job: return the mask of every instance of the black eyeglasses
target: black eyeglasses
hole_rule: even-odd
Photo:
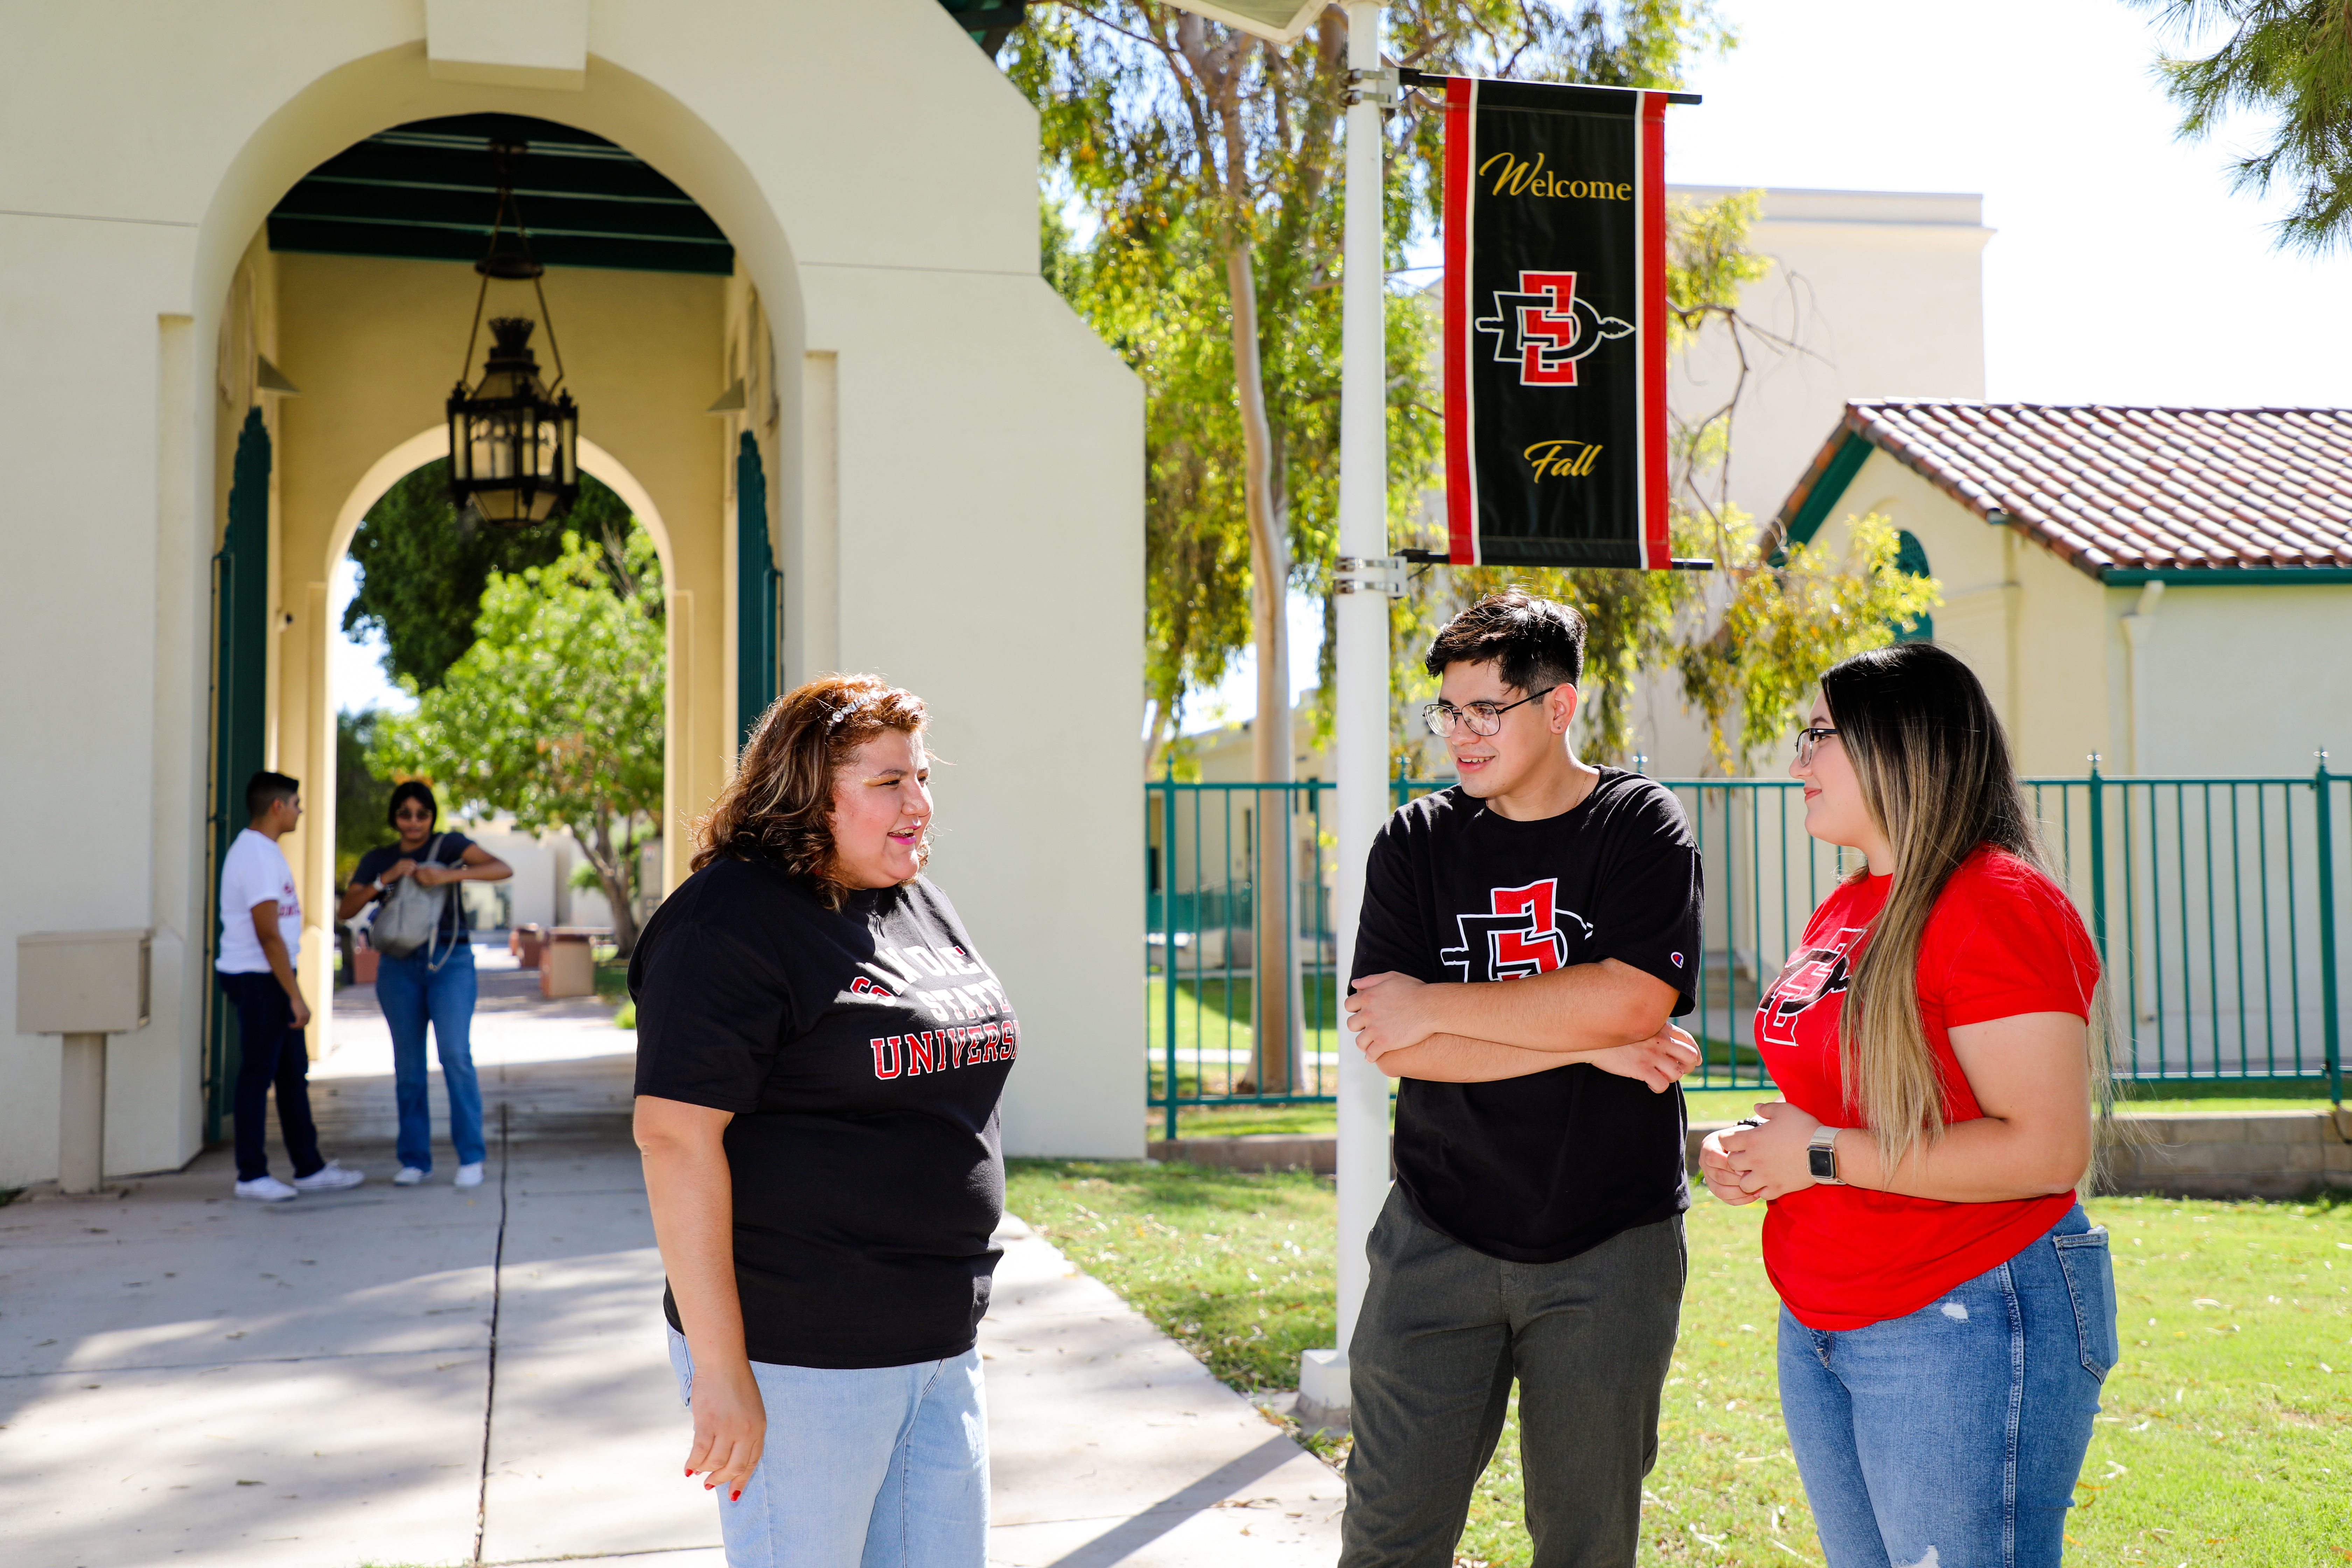
[[[1457,723],[1465,723],[1473,736],[1486,737],[1499,732],[1502,714],[1547,695],[1559,687],[1554,685],[1507,705],[1482,700],[1457,707],[1443,700],[1425,705],[1422,711],[1424,721],[1431,733],[1439,738],[1449,737]]]
[[[1797,766],[1811,766],[1821,739],[1836,736],[1839,732],[1836,729],[1825,726],[1811,726],[1800,731],[1796,740],[1795,754]]]

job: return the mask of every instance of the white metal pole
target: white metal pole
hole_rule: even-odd
[[[1383,184],[1381,92],[1360,75],[1356,100],[1347,111],[1340,465],[1338,553],[1351,564],[1336,596],[1337,908],[1334,912],[1339,975],[1349,973],[1369,848],[1387,813],[1389,729],[1389,596],[1383,590],[1387,542]],[[1353,1048],[1343,1027],[1338,1055],[1338,1343],[1335,1355],[1313,1352],[1302,1372],[1302,1405],[1318,1406],[1328,1418],[1346,1412],[1345,1355],[1369,1282],[1364,1245],[1390,1186],[1388,1079]],[[1350,67],[1360,73],[1381,69],[1381,0],[1348,0]]]

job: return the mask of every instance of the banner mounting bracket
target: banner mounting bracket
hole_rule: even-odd
[[[1391,599],[1403,597],[1406,591],[1405,573],[1406,560],[1399,556],[1363,558],[1342,556],[1336,559],[1333,589],[1335,594],[1370,593],[1381,595]]]

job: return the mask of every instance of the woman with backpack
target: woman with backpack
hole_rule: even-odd
[[[1756,1014],[1756,1046],[1785,1099],[1705,1141],[1701,1170],[1714,1195],[1734,1205],[1767,1199],[1762,1258],[1780,1297],[1779,1376],[1784,1419],[1830,1568],[1941,1563],[1942,1568],[2056,1568],[2104,1379],[2119,1354],[2108,1237],[2076,1200],[2094,1157],[2094,1119],[2106,1087],[2098,956],[2082,921],[2050,870],[1993,709],[1974,673],[1945,649],[1914,642],[1858,655],[1827,670],[1790,771],[1803,784],[1806,830],[1818,840],[1859,850],[1865,860],[1823,902]]]
[[[413,779],[394,786],[387,815],[397,839],[363,854],[337,910],[338,920],[349,920],[372,901],[383,903],[369,934],[379,957],[374,993],[393,1037],[398,1122],[395,1185],[415,1185],[425,1181],[432,1165],[425,1047],[428,1023],[434,1035],[448,1103],[449,1133],[459,1163],[454,1184],[467,1188],[481,1184],[486,1154],[479,1093],[470,1050],[470,1024],[477,999],[477,978],[457,884],[468,880],[497,881],[512,876],[511,868],[459,833],[434,833],[438,805],[429,786]]]

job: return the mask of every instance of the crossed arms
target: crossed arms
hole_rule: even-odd
[[[1451,1082],[1496,1081],[1581,1061],[1664,1090],[1700,1059],[1692,1037],[1669,1022],[1677,992],[1662,980],[1612,958],[1507,981],[1431,984],[1392,971],[1360,977],[1346,1002],[1359,1047],[1387,1076]]]

